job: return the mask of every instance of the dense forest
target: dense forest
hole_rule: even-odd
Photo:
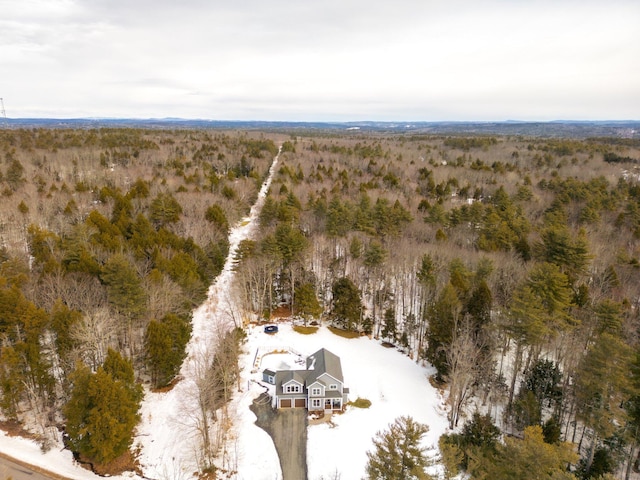
[[[46,449],[63,424],[73,449],[95,463],[108,463],[128,451],[144,388],[165,388],[175,380],[190,334],[190,312],[203,301],[228,252],[227,233],[247,212],[280,144],[280,163],[260,216],[260,229],[256,237],[241,244],[236,260],[236,292],[249,320],[268,320],[276,308],[288,307],[297,322],[323,324],[373,337],[398,348],[417,362],[430,362],[437,371],[431,381],[446,393],[451,433],[440,438],[441,461],[450,477],[464,470],[474,479],[518,478],[532,463],[553,478],[628,478],[636,472],[640,440],[640,360],[639,351],[640,260],[640,141],[616,138],[570,139],[303,132],[293,134],[200,130],[30,129],[0,131],[1,250],[0,254],[1,410],[6,421],[26,425]],[[106,440],[104,424],[121,426]]]
[[[68,446],[97,471],[128,454],[143,393],[140,382],[156,389],[169,385],[179,371],[191,330],[191,312],[204,301],[209,285],[222,268],[227,257],[229,228],[248,213],[277,150],[274,140],[258,135],[204,131],[145,131],[133,129],[68,130],[34,129],[0,131],[0,188],[2,196],[0,268],[0,407],[7,426],[25,425],[46,450],[55,443],[63,426]]]

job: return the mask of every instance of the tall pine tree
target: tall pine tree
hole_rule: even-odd
[[[347,330],[355,330],[359,325],[363,309],[360,292],[355,284],[348,277],[342,277],[335,282],[332,287],[333,301],[331,315],[333,322],[337,325]]]
[[[368,462],[366,466],[366,479],[371,480],[427,480],[433,478],[424,471],[431,463],[425,452],[425,450],[421,445],[421,439],[429,430],[429,426],[416,422],[410,415],[397,418],[390,426],[387,431],[377,433],[373,440],[374,448],[373,452],[367,452]]]
[[[142,388],[135,384],[133,370],[130,362],[123,359],[117,352],[110,350],[103,366],[93,373],[83,364],[79,364],[71,377],[73,388],[70,399],[63,409],[66,420],[66,429],[74,450],[93,462],[104,465],[123,454],[131,444],[135,427],[139,420],[138,412],[142,398]]]

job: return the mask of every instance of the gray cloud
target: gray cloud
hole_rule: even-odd
[[[322,2],[185,0],[24,0],[20,2],[0,1],[0,62],[4,67],[0,96],[4,96],[9,116],[161,116],[242,119],[398,119],[419,120],[477,119],[632,118],[640,109],[640,32],[636,26],[640,5],[634,0],[595,1],[507,0],[437,2],[433,0],[400,0],[396,2],[329,0]]]

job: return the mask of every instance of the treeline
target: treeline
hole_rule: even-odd
[[[604,155],[604,161],[608,163],[630,163],[634,164],[639,162],[638,161],[628,156],[621,156],[613,152],[605,152]]]
[[[98,468],[127,453],[138,418],[137,413],[143,394],[141,383],[155,389],[169,385],[179,372],[191,330],[191,312],[205,300],[207,289],[222,268],[228,252],[229,225],[248,213],[277,149],[273,140],[245,134],[213,134],[205,131],[149,131],[130,129],[74,130],[37,130],[0,130],[2,210],[0,262],[0,407],[5,418],[33,427],[45,450],[55,443],[58,429],[65,427],[69,445],[84,460]],[[221,390],[212,387],[207,409],[219,409]],[[208,366],[213,386],[222,382],[216,367],[219,357]]]
[[[499,464],[508,469],[508,459],[526,445],[537,451],[559,448],[550,461],[556,473],[571,465],[567,478],[590,478],[634,467],[639,443],[637,407],[640,379],[634,377],[638,362],[639,227],[637,181],[598,155],[610,147],[597,141],[419,137],[343,137],[325,138],[292,137],[262,214],[260,237],[243,245],[238,260],[239,291],[248,310],[268,319],[270,311],[284,301],[302,321],[325,321],[335,326],[368,334],[397,346],[417,361],[428,361],[437,368],[434,380],[447,388],[450,426],[462,432],[446,439],[450,471],[467,470],[475,478],[494,478]],[[487,441],[464,436],[466,430],[485,429],[472,422],[492,425]],[[580,459],[567,454],[560,441],[576,443]],[[638,149],[627,145],[619,154],[632,159],[640,157]],[[515,436],[513,440],[499,442],[499,433]]]

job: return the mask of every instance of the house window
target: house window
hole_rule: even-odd
[[[321,406],[321,399],[312,399],[312,407],[316,408],[320,408]]]
[[[321,394],[321,389],[317,387],[313,387],[315,388],[312,388],[312,393],[311,391],[312,396],[320,396]]]
[[[301,390],[299,390],[299,385],[294,384],[292,385],[287,385],[285,388],[285,393],[297,393]]]
[[[331,384],[329,387],[330,390],[336,390],[338,389],[338,385],[336,384]]]

